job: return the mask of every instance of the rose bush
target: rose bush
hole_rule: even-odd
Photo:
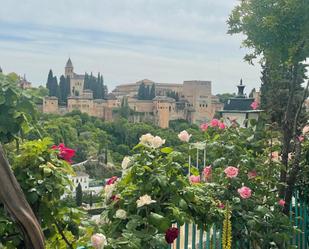
[[[107,245],[103,248],[158,248],[166,246],[174,240],[178,235],[178,230],[173,227],[174,223],[184,224],[184,222],[198,222],[202,225],[216,222],[220,223],[223,216],[223,210],[218,207],[219,202],[211,196],[212,188],[204,189],[200,188],[200,177],[192,175],[194,184],[192,184],[185,173],[188,169],[187,156],[175,151],[171,148],[167,147],[161,148],[157,145],[164,145],[163,139],[147,134],[141,137],[140,142],[134,149],[136,153],[129,158],[124,158],[123,167],[123,177],[117,181],[112,178],[108,180],[105,189],[106,210],[102,213],[102,226],[98,227],[97,233],[103,233],[107,239]],[[184,133],[180,138],[188,141],[190,135]]]
[[[217,224],[219,228],[224,220],[225,208],[229,208],[231,223],[233,243],[238,242],[244,246],[250,244],[254,248],[268,248],[270,244],[284,249],[293,231],[289,218],[282,213],[283,202],[279,198],[277,192],[280,163],[269,156],[278,148],[269,146],[269,134],[248,128],[244,129],[234,125],[227,129],[220,120],[214,120],[210,123],[201,127],[205,137],[205,142],[201,144],[190,144],[188,152],[191,158],[189,167],[187,154],[177,152],[168,147],[162,148],[153,145],[154,137],[159,141],[158,145],[163,145],[166,140],[147,134],[141,137],[141,143],[134,148],[135,154],[129,158],[125,158],[123,164],[123,177],[112,184],[113,188],[107,187],[105,192],[106,208],[102,215],[103,225],[97,228],[97,232],[105,234],[107,241],[105,248],[159,248],[172,242],[177,236],[173,224],[177,223],[181,225],[185,222],[197,223],[201,228],[206,225]],[[183,143],[189,143],[191,137],[188,132],[182,131],[178,137]],[[203,153],[196,153],[206,147],[207,156],[203,159]]]

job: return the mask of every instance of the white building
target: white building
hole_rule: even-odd
[[[76,188],[78,185],[79,184],[81,185],[82,189],[82,191],[88,191],[89,189],[89,175],[83,172],[76,172],[76,176],[72,177],[72,181],[74,185],[73,189],[73,193],[75,192]]]

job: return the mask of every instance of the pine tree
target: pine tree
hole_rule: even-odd
[[[83,194],[81,184],[79,183],[76,189],[76,204],[77,206],[81,206],[82,204],[83,198]]]

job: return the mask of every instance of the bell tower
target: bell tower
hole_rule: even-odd
[[[65,77],[73,78],[73,73],[74,75],[73,69],[73,65],[70,58],[69,58],[66,64],[65,69]]]

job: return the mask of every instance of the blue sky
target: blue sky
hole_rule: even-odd
[[[133,82],[146,78],[159,82],[181,83],[185,80],[211,80],[213,84],[213,93],[234,92],[236,85],[242,77],[247,87],[247,92],[260,84],[260,68],[256,66],[251,66],[242,60],[247,50],[241,47],[241,36],[231,36],[226,34],[227,28],[226,21],[230,12],[237,1],[231,0],[52,0],[11,0],[1,2],[0,15],[0,65],[6,73],[14,71],[21,75],[26,74],[28,79],[36,85],[45,84],[48,72],[51,67],[58,77],[63,73],[65,61],[70,56],[77,73],[91,72],[95,74],[99,72],[103,73],[107,85],[111,91],[115,85]]]

